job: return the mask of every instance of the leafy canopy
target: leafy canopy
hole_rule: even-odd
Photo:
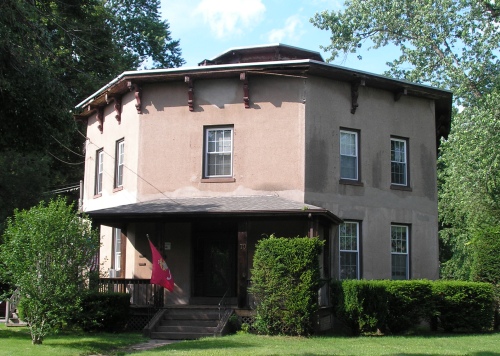
[[[366,44],[370,48],[378,48],[390,45],[398,47],[401,53],[399,57],[388,63],[390,69],[387,74],[394,77],[420,83],[425,83],[452,90],[457,99],[469,104],[497,85],[500,63],[497,57],[500,44],[500,33],[496,19],[500,12],[494,1],[462,0],[394,0],[390,1],[372,0],[351,0],[345,2],[345,9],[337,11],[325,11],[316,14],[310,21],[319,28],[332,32],[331,43],[323,47],[326,51],[330,51],[333,59],[344,53],[355,53]]]
[[[33,344],[41,344],[45,336],[62,322],[66,320],[76,312],[86,284],[93,267],[93,258],[99,249],[99,239],[97,233],[91,230],[90,223],[77,215],[73,207],[61,199],[41,204],[28,210],[16,211],[13,218],[9,218],[3,237],[3,243],[0,247],[0,260],[5,266],[2,270],[2,280],[14,285],[19,289],[24,320],[29,324]]]

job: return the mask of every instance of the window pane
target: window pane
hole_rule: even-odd
[[[391,139],[391,183],[401,185],[407,185],[407,180],[406,147],[406,141]]]
[[[357,132],[350,132],[340,131],[340,175],[342,179],[347,179],[358,180],[358,153]]]
[[[358,230],[359,224],[356,222],[345,222],[339,226],[339,248],[340,252],[339,271],[339,275],[340,279],[357,279],[359,275],[358,266]]]
[[[393,254],[392,257],[392,274],[391,278],[396,279],[403,280],[408,278],[407,275],[407,255],[401,254]]]
[[[206,176],[232,176],[232,129],[212,129],[207,131],[207,150],[205,154],[206,166]]]

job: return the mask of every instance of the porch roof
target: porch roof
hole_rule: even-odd
[[[328,210],[323,208],[274,196],[227,196],[222,197],[176,198],[167,198],[124,205],[86,212],[95,222],[106,225],[121,220],[141,220],[145,219],[170,218],[207,217],[256,216],[266,217],[273,216],[297,216],[307,217],[318,216],[338,224],[343,221]]]

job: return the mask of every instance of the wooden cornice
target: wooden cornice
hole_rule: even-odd
[[[113,101],[114,102],[115,118],[118,122],[120,125],[121,123],[122,101],[122,96],[120,95],[112,95],[106,94],[105,97],[107,105]]]
[[[189,84],[188,85],[188,103],[189,111],[194,111],[194,94],[193,81],[191,77],[189,76],[185,76],[185,83]]]
[[[134,94],[136,102],[135,106],[138,114],[142,114],[142,101],[141,103],[142,97],[142,90],[141,86],[137,83],[128,80],[127,85],[128,89],[132,92],[134,92]]]
[[[102,135],[103,132],[104,118],[104,106],[97,106],[89,105],[89,110],[96,110],[96,118],[98,122],[98,128]]]
[[[359,106],[358,102],[359,90],[359,86],[365,86],[365,80],[361,79],[362,80],[356,80],[351,82],[351,114],[355,114],[356,110]]]
[[[240,75],[240,80],[243,81],[243,91],[244,95],[243,96],[243,100],[245,108],[250,108],[249,99],[249,92],[248,77],[246,73],[244,72],[243,71]]]

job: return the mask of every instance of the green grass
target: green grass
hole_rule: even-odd
[[[42,345],[32,345],[29,330],[25,327],[7,327],[2,323],[0,326],[0,356],[5,356],[9,355],[18,356],[46,356],[59,355],[63,356],[82,355],[121,355],[125,354],[119,350],[128,346],[143,342],[148,339],[143,338],[141,334],[137,333],[129,333],[111,334],[107,333],[91,334],[80,332],[62,332],[50,335],[45,338]]]
[[[205,355],[283,355],[476,355],[500,355],[500,333],[494,334],[472,335],[444,335],[393,337],[389,336],[356,337],[318,337],[308,338],[286,337],[271,337],[252,335],[236,335],[219,338],[209,338],[196,341],[186,341],[165,346],[153,350],[141,352],[134,355]]]
[[[436,334],[408,336],[386,336],[342,337],[338,336],[305,338],[293,337],[271,337],[246,334],[233,335],[220,338],[207,338],[195,341],[185,341],[164,346],[156,349],[134,353],[134,355],[152,356],[157,355],[260,355],[422,355],[462,355],[487,356],[500,355],[500,333],[493,334],[463,335]],[[128,346],[146,341],[137,333],[115,334],[92,334],[67,332],[51,335],[45,339],[43,345],[32,346],[28,330],[24,328],[7,328],[0,323],[0,356],[9,355],[66,355],[122,355],[129,354],[124,351]]]

